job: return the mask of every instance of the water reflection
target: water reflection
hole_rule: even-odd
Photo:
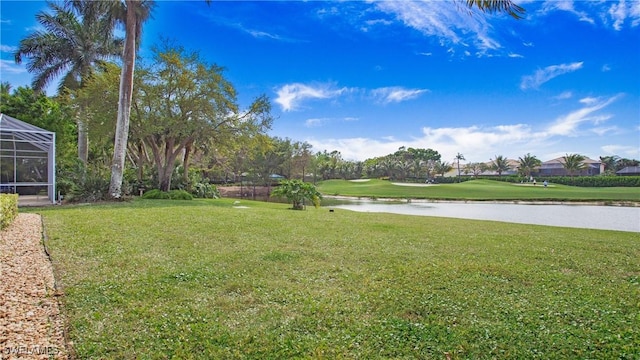
[[[460,203],[413,201],[409,203],[392,203],[368,200],[353,200],[347,203],[332,205],[331,208],[342,209],[364,212],[382,212],[399,214],[486,220],[528,224],[569,227],[591,229],[617,230],[635,232],[640,232],[640,207],[595,206],[589,205],[538,205],[487,203]]]

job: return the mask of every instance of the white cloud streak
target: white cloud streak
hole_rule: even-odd
[[[486,20],[487,16],[472,16],[463,5],[459,5],[437,1],[374,1],[376,9],[394,16],[406,26],[414,29],[428,36],[440,38],[442,46],[449,46],[453,44],[467,46],[472,43],[475,47],[479,56],[484,55],[489,51],[501,48],[501,44],[491,35],[492,26]]]
[[[384,104],[397,103],[417,98],[422,94],[429,91],[425,89],[407,89],[400,87],[385,87],[383,88],[379,88],[371,91],[372,96],[377,99],[377,102]]]
[[[520,86],[521,90],[533,89],[537,89],[543,84],[558,76],[576,71],[582,68],[584,62],[576,62],[568,64],[552,65],[538,70],[532,75],[523,76]]]
[[[311,100],[324,100],[335,99],[343,95],[358,93],[363,94],[363,98],[372,98],[376,103],[384,105],[392,103],[398,103],[414,99],[425,93],[430,91],[426,89],[409,89],[401,87],[387,87],[379,88],[368,91],[363,89],[342,87],[338,88],[333,84],[312,84],[292,83],[283,86],[276,90],[277,97],[274,101],[280,105],[284,112],[300,110],[304,101]]]
[[[2,45],[0,45],[0,52],[5,52],[12,53],[16,51],[17,51],[18,48],[14,46]]]
[[[0,59],[0,73],[16,74],[20,74],[27,73],[27,70],[21,65],[16,65],[14,61],[12,61]]]
[[[291,111],[298,110],[301,104],[304,100],[315,99],[327,99],[334,98],[346,92],[346,88],[335,89],[332,84],[326,84],[310,85],[299,83],[291,83],[283,86],[276,91],[277,95],[275,102],[281,105],[283,111]]]

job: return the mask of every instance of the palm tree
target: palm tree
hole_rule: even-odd
[[[564,162],[563,166],[569,175],[572,177],[578,173],[586,167],[583,161],[587,158],[585,156],[578,154],[566,154],[563,158]]]
[[[493,159],[491,165],[491,169],[498,173],[498,176],[501,177],[501,174],[506,171],[510,170],[510,167],[507,158],[501,155],[499,156],[495,156],[495,159]]]
[[[532,172],[541,165],[541,161],[534,156],[528,153],[523,157],[519,157],[518,169],[528,180],[530,177]]]
[[[123,61],[119,92],[118,112],[116,123],[114,150],[112,161],[109,194],[110,198],[119,199],[122,195],[122,183],[126,153],[129,131],[129,124],[133,87],[136,52],[139,45],[142,31],[142,25],[150,16],[151,11],[154,5],[154,1],[148,0],[137,1],[133,0],[124,0],[123,4],[120,0],[111,3],[112,16],[125,24],[125,43],[122,57]]]
[[[460,181],[460,162],[461,160],[465,160],[465,158],[462,153],[457,153],[457,156],[456,154],[455,159],[457,163],[458,179],[458,184]]]
[[[616,164],[620,159],[621,158],[615,155],[614,155],[612,156],[600,156],[600,160],[604,165],[605,172],[609,174],[615,174],[616,170]]]
[[[443,178],[445,173],[451,170],[452,170],[452,166],[448,162],[442,161],[437,161],[434,166],[434,172],[441,175]]]
[[[36,19],[46,30],[37,31],[20,41],[19,47],[14,55],[16,63],[22,63],[23,57],[27,59],[26,67],[29,72],[35,74],[31,86],[37,91],[42,91],[55,79],[62,75],[58,88],[59,93],[66,88],[72,90],[80,89],[93,72],[94,67],[103,61],[118,57],[122,48],[122,40],[114,37],[112,24],[98,5],[101,2],[83,1],[66,1],[64,6],[54,3],[48,3],[53,13],[41,12],[36,15]],[[78,135],[78,155],[81,160],[86,163],[88,154],[88,130],[81,110],[77,115]]]
[[[516,19],[521,19],[525,13],[525,9],[516,4],[510,0],[465,0],[468,7],[471,8],[475,6],[481,10],[492,13],[493,12],[505,12],[507,13]]]

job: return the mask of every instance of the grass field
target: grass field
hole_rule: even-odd
[[[637,359],[640,355],[640,243],[636,233],[562,228],[477,221],[313,209],[293,211],[283,204],[242,201],[238,209],[230,199],[183,201],[139,200],[129,203],[41,209],[58,281],[64,288],[63,302],[70,326],[70,335],[79,359],[283,359],[287,358],[364,359],[402,358],[471,359],[507,358],[518,359]]]
[[[324,194],[363,197],[394,198],[432,199],[453,200],[518,200],[561,201],[623,201],[640,202],[640,188],[617,187],[603,188],[594,188],[576,187],[552,184],[546,188],[540,182],[535,186],[528,184],[514,184],[489,180],[475,180],[453,184],[442,184],[431,186],[403,186],[395,185],[389,181],[373,179],[366,181],[329,180],[319,184],[319,190]]]

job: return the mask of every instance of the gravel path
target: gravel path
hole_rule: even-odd
[[[53,270],[42,243],[42,226],[40,214],[19,214],[12,225],[0,232],[0,359],[67,359],[67,352],[64,345],[64,322],[59,310],[54,284]]]

